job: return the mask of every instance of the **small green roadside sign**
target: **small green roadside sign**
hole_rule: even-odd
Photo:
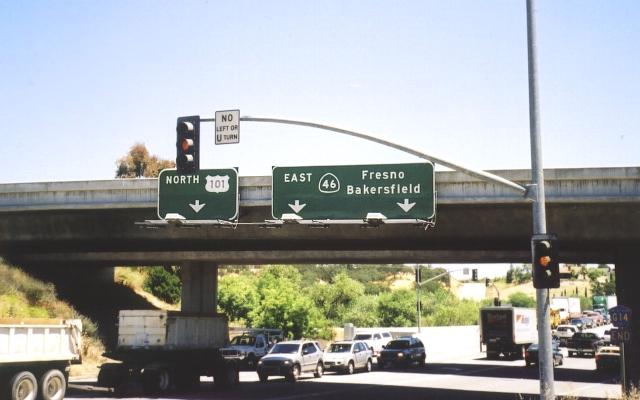
[[[200,170],[194,174],[181,175],[174,169],[166,169],[161,172],[158,179],[158,217],[163,220],[167,215],[173,213],[182,215],[186,220],[236,220],[238,216],[238,174],[236,169],[228,168],[226,169],[210,169]]]
[[[418,219],[429,220],[435,216],[435,195],[434,168],[432,162],[423,163],[372,165],[285,167],[273,167],[272,176],[272,214],[275,219],[281,219],[283,214],[291,213],[299,215],[302,219],[322,219],[347,220],[364,219],[368,213],[381,213],[388,219]]]

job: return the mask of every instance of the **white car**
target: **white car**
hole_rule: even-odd
[[[391,334],[386,331],[381,331],[377,332],[362,332],[356,333],[353,340],[357,340],[364,341],[367,345],[372,351],[374,357],[377,357],[380,353],[385,345],[387,344],[393,339]]]
[[[568,340],[576,333],[580,331],[578,327],[574,325],[559,325],[555,331],[555,335],[559,341],[561,346],[566,346]]]
[[[362,341],[339,341],[333,343],[324,350],[324,363],[325,369],[349,374],[353,374],[356,369],[363,369],[369,373],[372,369],[372,363],[373,353],[366,343]]]

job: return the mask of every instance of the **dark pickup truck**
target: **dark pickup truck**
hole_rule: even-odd
[[[567,341],[567,345],[568,351],[569,356],[591,354],[589,355],[594,356],[599,347],[603,346],[605,344],[603,339],[596,334],[592,332],[577,332]]]

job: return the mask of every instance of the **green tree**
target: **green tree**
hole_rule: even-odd
[[[292,266],[277,265],[267,267],[260,272],[257,284],[259,296],[259,304],[249,313],[248,317],[255,326],[279,328],[283,330],[287,336],[298,338],[305,336],[312,337],[326,337],[329,333],[327,321],[314,304],[310,297],[301,292],[301,274]]]
[[[218,288],[218,306],[222,312],[226,314],[231,320],[244,320],[249,327],[253,324],[249,316],[250,312],[258,306],[260,297],[257,288],[256,279],[252,274],[233,274],[224,276],[220,278]]]
[[[158,177],[160,173],[163,169],[175,167],[175,162],[171,160],[164,160],[159,158],[155,155],[150,155],[144,143],[135,143],[130,149],[128,153],[116,161],[117,168],[116,173],[116,178],[156,177]]]
[[[336,321],[366,292],[363,284],[353,279],[344,271],[336,274],[331,280],[331,284],[315,283],[311,288],[311,297],[316,305],[330,321]]]
[[[414,290],[401,289],[381,294],[379,298],[378,307],[378,315],[382,326],[398,327],[413,326],[416,324],[416,296]]]
[[[181,298],[181,287],[182,287],[178,268],[170,267],[157,266],[150,268],[144,283],[144,288],[148,291],[164,301],[173,304],[179,303]]]
[[[376,327],[382,325],[377,312],[379,299],[378,296],[372,295],[361,295],[351,307],[345,310],[338,320],[338,325],[342,326],[347,323],[352,323],[357,327]]]
[[[507,302],[511,304],[512,306],[516,307],[520,307],[533,308],[536,306],[536,302],[534,298],[522,292],[515,292],[509,296]]]

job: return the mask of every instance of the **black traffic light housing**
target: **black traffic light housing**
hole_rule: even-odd
[[[558,242],[556,234],[538,234],[532,236],[531,244],[532,250],[532,268],[533,284],[536,289],[546,288],[560,288],[560,282],[559,264],[558,253]]]
[[[472,269],[472,281],[478,281],[478,269]]]
[[[177,153],[176,158],[176,169],[179,174],[193,174],[199,171],[200,135],[200,116],[188,116],[186,117],[178,117],[177,122],[176,131],[177,135],[176,146]]]

